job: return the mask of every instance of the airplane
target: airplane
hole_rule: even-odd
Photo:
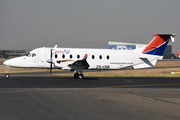
[[[180,54],[176,51],[175,52],[178,56],[180,59]]]
[[[126,51],[117,50],[111,49],[98,49],[70,48],[59,48],[55,44],[54,48],[46,47],[37,48],[31,51],[24,56],[13,58],[5,61],[3,64],[7,66],[7,70],[5,76],[5,78],[9,78],[11,76],[8,74],[10,66],[11,67],[26,68],[41,68],[50,69],[50,74],[52,73],[52,69],[58,69],[74,71],[74,78],[80,78],[80,79],[84,78],[84,76],[82,72],[84,69],[93,70],[116,70],[128,67],[132,67],[134,69],[138,69],[151,67],[155,66],[157,60],[161,60],[163,57],[162,55],[169,41],[174,42],[176,34],[153,34],[154,38],[143,48],[139,48],[134,50]]]

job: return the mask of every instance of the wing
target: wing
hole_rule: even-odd
[[[89,67],[89,65],[87,61],[87,55],[86,53],[82,60],[76,60],[78,61],[70,60],[58,60],[55,64],[56,67],[63,69],[88,69]]]
[[[87,61],[86,60],[85,58],[84,60],[80,60],[76,61],[73,63],[68,65],[70,68],[75,69],[76,68],[77,70],[77,68],[81,69],[85,69],[89,68],[89,65]]]
[[[68,65],[70,67],[73,69],[78,69],[76,68],[81,69],[85,69],[89,68],[89,65],[87,61],[86,62],[87,58],[87,54],[86,53],[82,60],[78,60],[73,63]]]

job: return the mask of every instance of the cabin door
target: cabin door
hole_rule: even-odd
[[[44,67],[46,64],[46,58],[45,60],[46,56],[46,53],[45,55],[46,51],[43,47],[42,49],[39,49],[38,52],[38,66],[40,67]]]

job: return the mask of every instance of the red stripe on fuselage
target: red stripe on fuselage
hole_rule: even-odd
[[[87,55],[86,53],[85,56],[84,55],[83,60],[86,59]]]

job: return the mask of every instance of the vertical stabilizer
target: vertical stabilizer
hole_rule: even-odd
[[[142,52],[142,53],[146,54],[155,55],[163,56],[162,55],[169,41],[174,42],[174,36],[177,36],[174,34],[155,34],[153,35],[154,37],[148,45],[146,45],[146,46]]]

